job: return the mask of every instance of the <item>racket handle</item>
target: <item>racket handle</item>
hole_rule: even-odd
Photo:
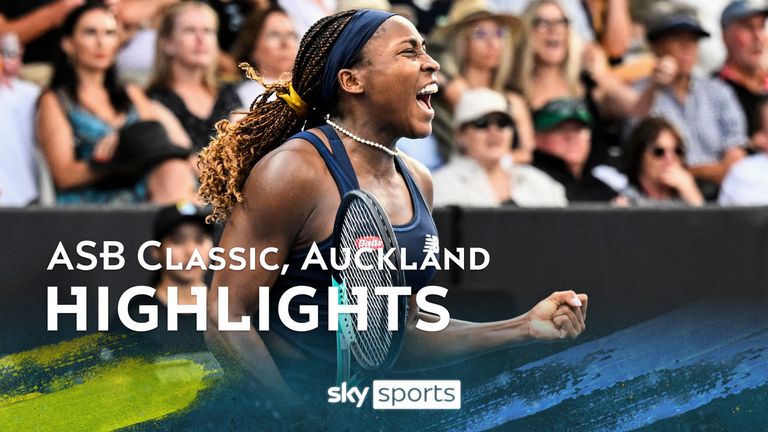
[[[350,366],[351,360],[349,346],[341,328],[336,332],[337,342],[337,374],[336,381],[339,386],[344,382],[348,381],[350,376]],[[339,320],[341,321],[342,319],[340,314]]]

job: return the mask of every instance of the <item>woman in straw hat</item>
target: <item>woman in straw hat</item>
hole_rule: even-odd
[[[460,0],[455,2],[449,14],[447,24],[435,30],[434,37],[445,44],[449,49],[443,61],[446,73],[451,78],[446,86],[444,98],[450,112],[454,109],[463,92],[468,89],[481,88],[488,88],[505,94],[509,100],[510,112],[518,129],[517,144],[513,156],[517,162],[524,163],[530,162],[534,145],[533,131],[530,115],[523,98],[515,92],[507,91],[514,64],[514,45],[521,32],[521,22],[515,16],[492,13],[485,0]]]

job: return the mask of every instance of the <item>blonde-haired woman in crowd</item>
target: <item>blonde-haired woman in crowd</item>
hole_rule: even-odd
[[[220,120],[231,117],[232,111],[242,107],[234,85],[219,83],[216,73],[219,52],[217,38],[218,18],[214,10],[205,3],[198,1],[185,1],[171,6],[166,12],[158,31],[154,76],[149,87],[150,96],[164,105],[175,114],[192,140],[193,148],[198,151],[207,145],[211,136],[215,134],[214,126]]]
[[[570,21],[561,3],[557,0],[535,0],[529,4],[522,17],[527,33],[519,48],[519,55],[515,76],[515,85],[525,99],[532,110],[539,109],[550,101],[562,98],[581,98],[593,100],[601,114],[620,117],[632,114],[638,101],[637,93],[623,84],[610,73],[604,52],[595,45],[583,45],[571,27]],[[590,93],[587,86],[593,89]]]
[[[530,162],[534,143],[532,124],[530,114],[522,97],[518,94],[507,90],[511,80],[514,63],[514,48],[516,40],[521,35],[521,24],[519,19],[513,16],[492,13],[484,0],[461,0],[454,3],[449,16],[448,24],[436,32],[436,37],[440,40],[444,40],[449,51],[443,61],[445,73],[450,79],[444,90],[444,98],[450,110],[454,109],[462,95],[467,89],[488,88],[506,94],[509,101],[510,112],[518,128],[517,145],[513,153],[515,160],[522,163]]]

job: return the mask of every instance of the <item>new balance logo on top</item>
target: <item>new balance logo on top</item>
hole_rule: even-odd
[[[426,253],[440,253],[439,244],[439,239],[437,235],[426,234],[423,252]]]

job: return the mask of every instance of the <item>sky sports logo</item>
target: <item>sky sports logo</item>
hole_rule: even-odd
[[[328,403],[354,404],[357,408],[361,408],[370,393],[374,410],[399,410],[403,409],[416,410],[461,409],[461,382],[457,380],[377,380],[372,383],[372,392],[370,387],[359,388],[355,386],[347,386],[346,381],[339,387],[332,387],[328,389]]]

